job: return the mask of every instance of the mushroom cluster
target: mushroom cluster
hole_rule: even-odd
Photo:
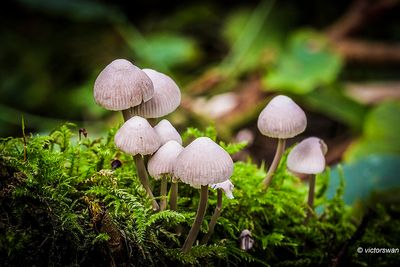
[[[167,209],[167,201],[168,181],[171,180],[170,199],[170,210],[177,210],[178,186],[178,180],[195,188],[201,188],[200,201],[195,220],[181,251],[185,252],[189,251],[196,239],[206,211],[208,195],[208,185],[217,191],[217,205],[209,225],[209,230],[201,242],[206,244],[213,232],[222,207],[222,190],[228,198],[233,198],[233,185],[229,180],[233,170],[233,162],[229,154],[221,147],[209,138],[203,137],[197,138],[184,149],[180,134],[168,120],[162,120],[154,127],[145,119],[154,119],[162,117],[172,112],[179,106],[181,99],[181,94],[178,86],[171,78],[164,74],[150,69],[140,69],[125,59],[117,59],[110,63],[97,77],[94,87],[94,96],[96,103],[109,110],[122,111],[125,122],[117,132],[114,139],[116,146],[122,151],[133,156],[138,177],[140,181],[152,202],[153,211],[163,210]],[[160,193],[160,205],[156,200],[150,186],[148,174],[156,180],[161,180]],[[149,157],[146,168],[144,157]]]
[[[167,125],[158,130],[153,129],[149,122],[144,118],[158,118],[167,115],[176,109],[180,105],[181,96],[179,88],[173,80],[166,75],[151,69],[144,69],[142,70],[127,60],[123,59],[116,59],[104,68],[97,77],[94,86],[94,94],[95,102],[106,109],[116,111],[122,111],[125,122],[115,135],[115,143],[118,148],[134,157],[138,178],[152,201],[152,206],[154,210],[159,210],[159,206],[153,195],[149,182],[146,168],[144,162],[144,156],[153,154],[164,144],[169,140],[171,133],[175,136],[171,138],[181,143],[181,139],[176,137],[177,132],[169,122],[163,121],[163,125]],[[166,206],[162,200],[163,208]]]
[[[185,253],[189,251],[195,242],[205,216],[207,206],[209,187],[217,191],[217,202],[214,212],[208,225],[208,231],[201,240],[200,244],[206,244],[213,233],[218,219],[221,213],[223,194],[229,199],[233,198],[233,185],[230,179],[234,166],[231,156],[220,146],[208,137],[199,137],[183,148],[181,135],[169,121],[164,119],[154,126],[147,119],[158,119],[171,113],[179,106],[181,99],[180,89],[174,81],[165,74],[149,69],[141,69],[124,59],[117,59],[112,62],[101,71],[94,84],[94,96],[96,103],[109,110],[121,111],[125,122],[117,132],[114,138],[115,145],[122,151],[133,156],[137,175],[151,202],[154,211],[164,210],[168,209],[168,182],[171,182],[169,197],[169,209],[177,211],[178,195],[178,181],[200,190],[200,196],[195,219],[181,250]],[[307,124],[306,114],[290,97],[279,95],[272,99],[259,115],[257,125],[261,133],[265,136],[278,139],[278,144],[274,158],[263,181],[266,190],[270,185],[285,149],[285,140],[300,134],[305,131]],[[311,175],[309,182],[308,209],[306,221],[310,218],[313,212],[313,202],[315,186],[315,174],[321,173],[325,167],[326,144],[320,138],[312,137],[304,140],[298,144],[292,149],[287,158],[287,167],[291,172]],[[245,229],[240,236],[240,249],[249,250],[253,245],[254,241],[251,236],[251,232]],[[159,197],[154,196],[149,179],[149,174],[156,181],[161,181]],[[121,162],[116,159],[112,169],[120,166]],[[157,198],[161,199],[159,204]]]

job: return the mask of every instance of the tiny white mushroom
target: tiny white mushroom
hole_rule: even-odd
[[[285,148],[285,139],[291,138],[301,133],[306,129],[307,121],[304,111],[289,97],[282,95],[278,95],[271,100],[259,115],[257,124],[258,128],[263,135],[274,138],[278,138],[278,144],[275,156],[266,176],[263,181],[264,187],[267,188],[271,182],[274,173],[278,165]]]
[[[315,137],[310,137],[305,139],[295,146],[290,152],[287,159],[287,166],[290,171],[298,173],[307,174],[311,175],[309,181],[309,185],[308,204],[309,208],[307,212],[306,223],[311,216],[313,208],[314,202],[315,180],[315,175],[324,171],[326,163],[325,159],[325,155],[327,152],[327,146],[322,139]]]
[[[221,183],[215,184],[210,185],[211,188],[216,190],[220,189],[224,191],[225,194],[228,199],[232,199],[234,198],[233,193],[234,186],[232,182],[229,179]]]
[[[161,143],[164,144],[169,141],[171,140],[175,140],[177,142],[182,145],[182,139],[180,135],[174,127],[168,120],[164,119],[154,126],[154,129],[159,136],[161,140]]]
[[[227,152],[208,137],[201,137],[196,139],[191,143],[180,153],[174,166],[174,174],[183,182],[195,187],[197,186],[201,186],[201,190],[199,206],[196,214],[196,218],[182,248],[183,253],[188,252],[191,248],[195,241],[197,236],[206,211],[208,195],[208,185],[211,184],[220,183],[229,179],[233,171],[233,162],[230,156]]]
[[[127,120],[117,132],[114,138],[114,142],[118,148],[127,153],[133,155],[135,161],[137,173],[140,180],[147,193],[152,200],[152,205],[154,210],[158,210],[159,206],[154,197],[150,187],[147,175],[147,171],[145,167],[142,155],[152,154],[159,148],[160,144],[159,136],[157,134],[146,119],[134,115],[131,119]]]
[[[171,140],[166,143],[158,149],[158,151],[149,159],[148,164],[148,169],[149,173],[153,178],[157,180],[161,179],[161,183],[160,196],[161,194],[160,210],[165,210],[167,203],[166,199],[167,191],[167,176],[173,176],[173,166],[175,162],[177,157],[181,152],[183,148],[177,141]],[[176,211],[177,191],[177,182],[172,180],[171,191],[171,209]]]

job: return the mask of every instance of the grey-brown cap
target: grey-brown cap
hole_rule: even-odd
[[[94,86],[94,94],[95,102],[107,109],[116,111],[121,110],[125,110],[147,101],[153,97],[154,93],[154,88],[151,80],[144,71],[137,67],[127,60],[123,59],[117,59],[113,61],[102,70],[96,79]]]
[[[134,116],[123,124],[121,128],[117,132],[115,136],[114,141],[117,147],[128,154],[135,155],[139,154],[144,155],[153,154],[161,145],[159,136],[157,134],[151,126],[146,119],[138,116]]]
[[[316,137],[311,137],[306,139],[305,139],[295,146],[290,152],[287,158],[287,166],[289,170],[296,173],[309,174],[317,174],[323,172],[325,168],[325,155],[327,151],[327,147],[323,140]]]
[[[159,136],[162,144],[164,144],[169,141],[171,140],[175,140],[177,142],[182,145],[182,139],[180,135],[177,131],[169,121],[165,119],[162,119],[155,127],[154,125],[154,129]]]
[[[149,159],[148,164],[148,170],[150,175],[156,180],[160,179],[162,175],[173,175],[173,166],[178,156],[182,151],[184,149],[181,144],[173,140],[166,143],[160,147],[154,155]]]
[[[282,95],[278,95],[272,99],[262,111],[259,116],[257,125],[260,132],[264,135],[269,137],[276,138],[285,139],[293,137],[303,132],[307,125],[307,119],[305,114],[303,110],[290,98],[286,96]]]
[[[231,177],[233,170],[233,162],[229,154],[221,147],[209,138],[207,137],[201,137],[196,139],[185,148],[179,155],[174,166],[174,175],[182,181],[194,187],[198,187],[202,185],[215,184],[223,182]]]
[[[135,107],[130,110],[132,114],[141,116],[147,118],[158,118],[166,115],[172,112],[179,106],[181,99],[181,95],[180,90],[176,83],[168,76],[164,74],[151,69],[143,69],[143,73],[144,71],[152,81],[154,86],[154,96],[150,100]]]

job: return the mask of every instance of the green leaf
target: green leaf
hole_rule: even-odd
[[[340,88],[328,87],[320,88],[306,95],[304,95],[302,99],[306,105],[312,109],[316,110],[334,119],[344,123],[350,126],[355,130],[361,131],[363,124],[364,118],[367,111],[366,107],[356,102],[345,95]]]
[[[275,69],[269,71],[265,77],[264,82],[268,89],[282,90],[298,94],[305,94],[310,92],[318,86],[329,84],[336,80],[342,66],[341,58],[330,49],[327,41],[323,35],[309,30],[304,30],[295,33],[290,39],[288,51],[282,54]]]
[[[187,64],[197,59],[199,55],[197,46],[194,40],[184,36],[175,34],[160,33],[156,33],[145,37],[147,39],[136,39],[132,44],[138,58],[147,63],[152,65],[154,68],[165,71],[174,66],[185,64]]]
[[[353,144],[347,151],[345,155],[345,160],[352,161],[374,153],[385,154],[396,154],[400,153],[400,140],[397,135],[400,131],[399,117],[400,119],[400,103],[396,102],[386,102],[371,110],[367,116],[364,125],[364,133],[360,140]]]

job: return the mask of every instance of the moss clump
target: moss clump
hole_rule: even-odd
[[[179,249],[193,220],[198,200],[198,193],[190,187],[180,184],[180,195],[177,212],[168,210],[156,213],[152,211],[150,202],[137,179],[131,157],[118,151],[113,144],[114,128],[105,138],[77,140],[73,132],[77,128],[71,124],[65,124],[47,136],[31,136],[26,138],[26,161],[24,157],[24,141],[20,138],[8,138],[0,140],[0,257],[4,266],[47,265],[83,265],[98,266],[121,265],[197,265],[224,266],[228,265],[247,266],[262,265],[285,266],[329,266],[341,250],[346,262],[362,266],[370,262],[371,258],[355,253],[355,247],[365,244],[378,246],[395,245],[392,234],[393,227],[388,222],[400,214],[400,205],[379,205],[379,216],[374,216],[361,237],[353,242],[347,243],[356,231],[358,225],[350,207],[344,205],[341,196],[343,188],[343,183],[334,198],[330,200],[323,198],[330,172],[325,173],[317,178],[317,206],[323,206],[323,212],[304,225],[306,206],[305,201],[307,189],[300,181],[285,170],[285,156],[279,167],[271,187],[266,194],[259,186],[266,172],[250,162],[236,162],[232,180],[235,185],[234,200],[224,200],[222,212],[209,245],[196,246],[187,254],[182,254]],[[252,250],[245,252],[239,249],[238,237],[243,229],[250,229],[256,242]],[[215,192],[212,191],[205,221],[202,227],[200,237],[207,232],[207,222],[210,218],[216,201]],[[207,135],[216,140],[215,131],[209,129],[204,133],[195,129],[189,129],[185,137]],[[222,144],[231,153],[240,150],[244,145]],[[179,224],[183,226],[183,236],[175,235],[175,227]],[[122,162],[122,166],[113,170],[111,164],[116,158]],[[396,257],[386,257],[385,263],[394,264]],[[374,234],[378,229],[380,234]]]

